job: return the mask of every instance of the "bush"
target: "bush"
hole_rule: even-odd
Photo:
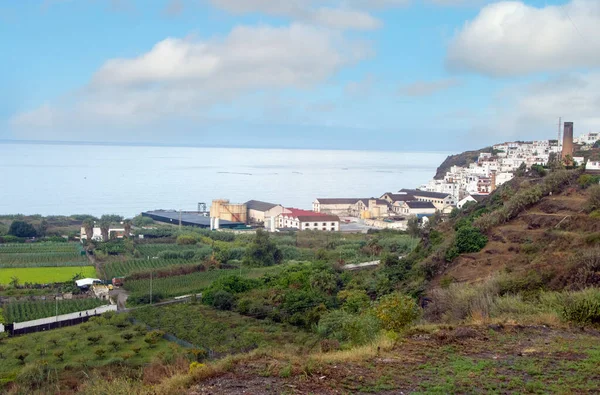
[[[565,320],[572,322],[583,324],[600,324],[600,290],[591,288],[581,292],[568,294],[565,298],[562,314]]]
[[[600,185],[595,185],[589,188],[589,196],[588,200],[586,204],[586,209],[588,212],[592,212],[596,210],[600,210]]]
[[[179,245],[195,245],[198,241],[195,235],[181,235],[177,237],[176,242]]]
[[[283,259],[283,255],[281,251],[277,246],[270,238],[269,233],[259,229],[256,234],[254,240],[246,250],[244,260],[244,264],[250,266],[272,266],[281,263]]]
[[[578,180],[578,184],[584,189],[596,184],[600,183],[600,176],[594,176],[590,174],[584,174],[580,176]]]
[[[407,327],[420,317],[421,312],[414,299],[398,293],[392,293],[381,298],[378,302],[375,308],[375,313],[381,322],[384,329],[398,332]]]
[[[212,306],[217,309],[222,310],[231,310],[233,306],[235,298],[232,294],[226,291],[220,290],[216,291],[212,297]]]
[[[484,235],[477,229],[471,226],[463,226],[457,231],[456,242],[456,246],[458,253],[470,253],[479,252],[483,248],[484,248],[488,241],[488,238]]]
[[[320,337],[327,339],[334,339],[341,343],[349,343],[352,345],[362,345],[372,341],[376,338],[381,328],[381,324],[375,316],[371,315],[355,315],[342,310],[335,310],[325,314],[320,318],[316,330]]]
[[[355,314],[359,313],[369,307],[371,301],[367,293],[363,290],[345,290],[338,293],[338,297],[342,303],[342,309],[347,312]]]

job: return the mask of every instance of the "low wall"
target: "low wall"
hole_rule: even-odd
[[[117,305],[107,305],[88,310],[33,320],[17,323],[7,325],[6,329],[13,335],[25,334],[26,333],[42,331],[78,324],[86,321],[90,318],[111,311],[117,311]]]
[[[365,225],[380,229],[385,229],[406,230],[407,228],[407,221],[389,222],[387,222],[380,220],[365,219],[364,222]]]

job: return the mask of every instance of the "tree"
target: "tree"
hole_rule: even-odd
[[[46,235],[49,225],[46,219],[42,219],[39,226],[38,227],[38,232],[37,232],[40,237],[42,237],[46,236]]]
[[[112,348],[115,352],[118,349],[121,343],[119,341],[112,339],[114,340],[110,340],[108,343]]]
[[[132,223],[130,219],[125,219],[123,222],[124,229],[125,233],[124,237],[129,239],[131,232]]]
[[[92,220],[91,219],[87,219],[83,221],[82,225],[84,228],[84,232],[85,230],[87,244],[90,244],[92,241],[94,224]]]
[[[588,200],[586,204],[586,208],[588,212],[591,212],[595,210],[600,210],[600,185],[595,185],[589,188],[589,196]]]
[[[281,251],[277,246],[270,238],[269,233],[268,233],[258,228],[256,235],[252,244],[247,248],[244,259],[244,264],[251,266],[272,266],[281,263],[283,259],[283,255]]]
[[[527,169],[527,166],[525,162],[523,162],[518,168],[515,174],[520,177],[524,176]]]
[[[414,217],[409,218],[407,222],[407,232],[413,237],[419,237],[421,233],[421,229],[419,223],[418,218],[413,216]]]
[[[469,225],[470,226],[464,226],[458,229],[456,239],[456,246],[459,253],[470,253],[477,252],[484,248],[488,241],[488,238],[480,232],[480,230],[474,227]]]
[[[19,278],[15,276],[12,276],[10,281],[9,284],[10,285],[16,288],[19,284]]]
[[[109,240],[110,221],[105,220],[101,219],[100,222],[100,228],[103,242],[108,242]]]
[[[219,310],[230,310],[233,306],[235,298],[232,294],[226,291],[221,290],[214,292],[212,306]]]
[[[9,229],[9,235],[26,238],[31,237],[36,237],[37,233],[34,227],[30,224],[24,221],[13,221]]]

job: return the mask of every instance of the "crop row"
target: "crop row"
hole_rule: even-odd
[[[257,278],[267,273],[272,273],[281,270],[283,266],[271,266],[273,267],[253,268],[243,268],[241,271],[237,269],[233,270],[213,270],[202,272],[198,272],[186,275],[161,278],[152,280],[152,290],[154,294],[166,298],[185,295],[199,292],[208,287],[211,283],[219,278],[231,275],[240,275],[247,278]],[[126,281],[125,288],[135,296],[149,294],[150,290],[150,279]]]
[[[195,262],[192,261],[179,259],[138,259],[136,260],[131,260],[123,262],[111,262],[105,266],[104,271],[107,279],[126,276],[136,272],[146,271],[152,269],[162,268],[175,265],[191,264]]]
[[[203,247],[203,245],[193,245],[195,246],[188,245],[166,244],[141,244],[136,246],[136,250],[144,257],[156,257],[160,252],[167,251],[175,251],[179,252],[199,249],[199,247]]]
[[[37,301],[17,302],[9,303],[4,306],[4,315],[6,323],[21,322],[43,318],[80,311],[85,310],[93,309],[106,304],[106,301],[94,298],[89,299],[81,299],[54,301]]]
[[[41,243],[32,243],[0,244],[0,253],[4,254],[15,253],[33,253],[56,252],[75,252],[79,253],[82,249],[80,243],[65,243],[43,242]]]
[[[74,252],[47,252],[43,253],[16,253],[6,254],[0,253],[0,267],[29,267],[52,266],[63,266],[84,265],[89,262],[86,257]]]

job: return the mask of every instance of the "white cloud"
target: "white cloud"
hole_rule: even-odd
[[[419,81],[409,84],[402,86],[399,90],[400,94],[408,96],[428,96],[451,88],[460,85],[460,81],[451,77],[450,79],[444,79],[433,81]]]
[[[369,95],[373,86],[375,82],[375,78],[373,74],[367,73],[362,79],[355,81],[348,82],[345,86],[344,89],[345,94],[349,95],[364,96],[362,97]]]
[[[149,51],[134,58],[116,59],[109,60],[95,73],[90,82],[73,98],[55,102],[33,111],[15,116],[11,124],[18,130],[36,129],[44,126],[57,128],[61,125],[84,127],[98,122],[103,124],[136,125],[158,121],[170,117],[206,115],[213,105],[233,100],[250,92],[274,91],[291,88],[307,89],[324,82],[341,68],[370,56],[370,48],[361,42],[347,40],[341,33],[329,29],[297,24],[286,27],[237,27],[222,39],[203,40],[168,38],[158,43]]]
[[[358,30],[371,30],[379,28],[382,23],[378,20],[367,11],[376,8],[386,8],[395,6],[406,5],[411,0],[380,0],[368,1],[364,0],[344,1],[326,1],[292,0],[285,1],[271,0],[209,0],[216,7],[232,13],[242,14],[251,13],[261,13],[289,18],[298,21],[343,30],[347,29]]]
[[[518,75],[543,71],[551,71],[600,67],[600,2],[596,0],[574,0],[565,6],[549,6],[542,8],[537,8],[513,1],[504,1],[484,7],[475,19],[466,23],[454,38],[449,47],[447,59],[447,64],[450,69],[460,71],[469,71],[496,76]]]

